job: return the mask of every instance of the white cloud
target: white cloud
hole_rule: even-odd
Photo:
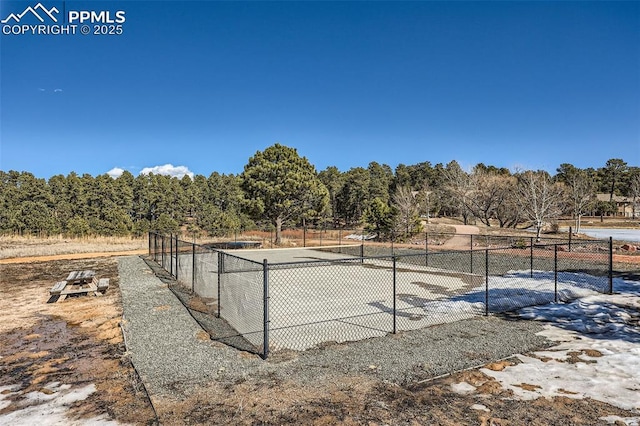
[[[107,172],[108,175],[115,179],[116,178],[122,175],[122,174],[125,170],[121,168],[117,167],[115,167],[113,168]]]
[[[140,174],[147,174],[151,173],[155,174],[166,175],[174,177],[181,178],[187,175],[191,178],[194,178],[194,173],[189,170],[186,166],[174,166],[171,164],[166,164],[164,165],[151,167],[147,167],[141,170]]]
[[[56,93],[63,92],[63,89],[56,88],[55,90],[54,88],[54,92]]]

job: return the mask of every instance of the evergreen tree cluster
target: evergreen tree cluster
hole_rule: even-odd
[[[437,215],[477,220],[488,226],[513,227],[522,223],[535,224],[565,213],[578,218],[589,213],[607,214],[615,210],[614,196],[621,195],[640,201],[640,168],[628,166],[622,159],[612,159],[599,169],[581,169],[567,163],[561,165],[554,176],[542,171],[512,171],[480,163],[467,172],[454,161],[445,165],[423,162],[413,165],[400,164],[394,170],[389,165],[372,162],[366,168],[355,167],[343,172],[332,166],[318,173],[306,158],[299,157],[295,149],[277,144],[253,155],[240,175],[212,173],[209,177],[198,175],[179,178],[156,174],[133,175],[127,171],[115,179],[107,175],[57,175],[45,180],[28,172],[0,171],[0,233],[26,235],[65,235],[75,237],[94,235],[118,236],[141,235],[150,230],[165,232],[205,232],[211,235],[222,235],[234,230],[288,226],[345,227],[363,226],[382,237],[406,236],[419,231],[424,220]],[[542,211],[535,206],[542,194],[555,204]],[[595,193],[609,194],[609,200],[596,200]]]

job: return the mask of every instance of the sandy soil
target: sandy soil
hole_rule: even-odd
[[[115,258],[79,259],[4,265],[0,279],[0,311],[3,319],[0,323],[0,421],[31,407],[44,420],[61,414],[43,402],[48,397],[54,397],[60,388],[56,381],[79,391],[94,386],[84,399],[66,403],[61,395],[65,424],[96,423],[96,418],[132,424],[156,424],[156,414],[127,356],[119,324],[123,320]],[[188,399],[166,399],[154,402],[160,424],[237,424],[382,425],[522,425],[588,425],[607,424],[599,418],[605,415],[630,415],[622,410],[597,401],[562,398],[519,401],[492,379],[477,370],[470,370],[428,382],[403,386],[356,376],[329,382],[320,380],[306,386],[295,382],[248,378],[242,382],[230,384],[212,383],[206,387],[192,390]],[[50,286],[72,270],[95,269],[100,277],[109,277],[111,286],[105,295],[70,298],[58,303],[48,303]],[[454,389],[454,385],[464,381],[474,386],[474,392],[462,394]],[[502,369],[509,361],[488,365],[492,369]]]
[[[61,236],[54,236],[47,238],[28,236],[22,236],[0,235],[0,259],[33,257],[36,256],[51,256],[63,254],[72,254],[121,252],[125,252],[135,250],[141,250],[147,248],[147,238],[117,237],[95,237],[73,238],[64,238]]]
[[[456,235],[451,238],[444,243],[439,249],[445,249],[449,250],[460,249],[469,249],[469,234],[475,235],[479,234],[479,229],[477,226],[467,225],[452,225],[455,229],[456,234],[463,234],[461,235]]]
[[[77,253],[60,254],[56,255],[37,256],[23,257],[0,259],[0,265],[7,264],[16,264],[51,261],[58,260],[67,260],[88,259],[110,257],[133,255],[140,255],[148,253],[148,249],[140,249],[138,250],[108,252]]]

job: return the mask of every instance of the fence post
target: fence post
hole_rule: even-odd
[[[485,248],[485,316],[489,316],[489,250]]]
[[[554,246],[554,300],[556,304],[558,301],[557,285],[558,283],[558,246],[556,243]]]
[[[175,275],[175,279],[178,280],[179,259],[179,243],[178,236],[176,233],[175,240],[175,246],[176,258]]]
[[[195,243],[192,243],[192,286],[191,290],[193,294],[195,291],[195,284],[196,270],[196,266]]]
[[[151,244],[151,232],[149,232],[148,235],[148,241],[149,253],[150,258],[152,253]]]
[[[307,229],[305,224],[303,227],[303,247],[306,247],[306,233]]]
[[[428,231],[425,231],[425,266],[428,267]]]
[[[392,256],[393,272],[393,334],[397,334],[397,328],[396,307],[396,296],[397,292],[396,290],[397,286],[396,263],[396,256]]]
[[[269,283],[268,266],[268,262],[266,258],[263,261],[263,319],[263,359],[267,359],[269,352]]]
[[[470,252],[469,255],[471,263],[471,267],[469,273],[473,274],[473,234],[470,234],[470,243],[471,249],[468,251]]]
[[[568,251],[571,252],[572,236],[572,228],[570,225],[569,230],[569,238],[568,247]]]
[[[533,237],[530,237],[530,277],[533,278],[533,247],[534,249],[533,242]]]
[[[162,267],[164,270],[164,264],[165,250],[165,246],[164,235],[162,235],[161,238],[161,257]]]
[[[608,264],[609,262],[608,269],[608,277],[609,285],[608,294],[613,294],[613,246],[612,237],[609,237],[609,255]]]
[[[173,276],[173,235],[174,234],[170,233],[170,256],[170,275]]]
[[[217,317],[220,318],[221,316],[221,293],[222,277],[224,266],[224,261],[223,252],[217,252],[218,261],[217,270],[218,285],[217,294]]]
[[[341,245],[342,235],[342,231],[343,230],[339,229],[339,245]]]
[[[363,240],[360,246],[360,263],[363,263],[364,261],[364,240]]]

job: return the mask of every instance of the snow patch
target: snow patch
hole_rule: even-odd
[[[474,410],[489,412],[490,410],[485,406],[481,404],[473,404],[470,408]]]
[[[520,363],[506,368],[502,371],[480,370],[485,374],[499,381],[506,388],[512,390],[515,396],[524,400],[546,397],[592,398],[624,409],[640,412],[640,331],[637,326],[640,315],[640,283],[629,281],[618,282],[615,287],[621,294],[608,295],[604,294],[591,295],[572,302],[525,308],[519,311],[523,318],[550,322],[540,334],[559,344],[547,350],[535,352],[532,356],[518,355]]]
[[[91,384],[78,388],[72,388],[71,385],[52,382],[43,387],[47,392],[36,391],[25,394],[24,399],[17,404],[20,408],[5,414],[0,415],[0,424],[22,425],[59,426],[75,425],[102,426],[115,426],[119,423],[108,419],[107,414],[92,418],[73,421],[66,416],[70,404],[84,400],[97,390],[95,385]],[[5,386],[0,389],[0,401],[4,403],[3,399],[9,394],[3,395],[1,392],[5,390],[15,390],[19,386]],[[2,408],[13,405],[10,403]],[[15,395],[17,391],[10,394]]]
[[[495,313],[511,311],[517,308],[538,305],[544,305],[555,302],[556,298],[555,292],[557,287],[557,301],[569,301],[584,297],[599,295],[608,288],[608,277],[595,276],[585,273],[563,272],[558,273],[556,285],[554,272],[545,271],[527,271],[509,271],[503,276],[490,276],[488,284],[489,290],[488,296],[490,312]],[[423,306],[427,314],[452,311],[464,313],[477,314],[484,313],[485,308],[486,286],[483,284],[464,294],[447,299],[428,301]],[[614,279],[614,288],[618,291],[625,291],[628,286],[622,279]]]
[[[613,415],[610,416],[602,417],[599,419],[605,421],[610,424],[615,424],[619,422],[620,422],[628,426],[639,426],[640,424],[640,417],[635,417],[625,418]]]
[[[459,383],[451,384],[451,387],[452,391],[456,392],[456,393],[464,395],[469,394],[475,392],[476,388],[472,385],[466,382],[461,382]]]

